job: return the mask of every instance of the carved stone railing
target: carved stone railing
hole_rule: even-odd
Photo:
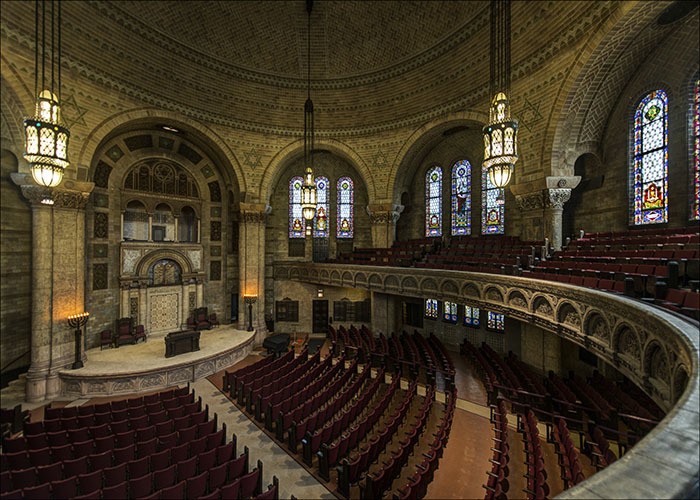
[[[421,298],[428,297],[487,308],[538,326],[585,348],[616,368],[649,395],[668,415],[621,459],[575,487],[560,494],[558,498],[687,498],[690,492],[697,490],[700,438],[700,416],[699,359],[700,335],[697,324],[671,313],[627,297],[571,285],[513,276],[433,269],[276,262],[274,271],[276,280],[288,280],[342,287],[361,288],[376,292]]]

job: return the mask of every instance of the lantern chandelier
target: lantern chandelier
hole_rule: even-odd
[[[310,49],[310,23],[313,0],[306,0],[307,20],[307,97],[304,107],[304,163],[306,166],[301,192],[301,203],[303,216],[306,221],[306,235],[311,235],[312,224],[316,211],[317,195],[315,182],[312,167],[312,159],[314,144],[314,116],[313,103],[310,96],[310,68],[311,64]]]
[[[37,98],[34,117],[24,119],[25,139],[25,147],[24,158],[30,163],[32,175],[36,183],[49,188],[57,186],[62,180],[64,171],[69,165],[67,155],[70,132],[62,123],[60,109],[61,77],[61,1],[50,1],[50,14],[46,12],[46,1],[37,0],[35,18],[35,94]]]
[[[491,102],[489,117],[489,123],[483,128],[484,144],[484,155],[483,166],[487,168],[490,181],[496,187],[503,188],[510,182],[518,156],[517,151],[517,136],[518,124],[517,120],[511,119],[508,95],[510,91],[510,0],[491,0],[490,59],[490,95],[494,96]]]

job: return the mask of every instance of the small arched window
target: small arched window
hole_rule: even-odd
[[[289,238],[305,238],[305,219],[303,218],[301,202],[301,190],[303,182],[303,178],[301,176],[297,176],[290,179],[289,184]]]
[[[161,203],[156,206],[152,220],[152,241],[175,241],[175,219],[171,209],[166,203]]]
[[[354,228],[354,185],[351,177],[341,177],[337,183],[337,223],[336,234],[337,238],[353,238]]]
[[[425,299],[425,317],[431,319],[438,319],[438,303],[437,299]]]
[[[665,223],[668,219],[668,101],[666,92],[660,89],[651,92],[639,101],[634,117],[634,152],[631,173],[632,199],[631,203],[632,225],[639,225]]]
[[[471,234],[471,164],[466,160],[460,160],[452,166],[452,178],[451,223],[453,236]]]
[[[196,214],[193,208],[186,206],[181,209],[180,216],[178,220],[178,238],[180,242],[197,242],[198,224]]]
[[[133,200],[128,203],[124,212],[122,232],[124,241],[148,241],[149,237],[149,216],[144,205],[140,201]]]
[[[427,171],[425,179],[425,237],[438,237],[442,235],[442,170],[439,166],[435,166]]]
[[[328,178],[321,176],[315,179],[317,201],[316,212],[313,223],[313,236],[319,238],[329,238],[329,219],[328,215],[329,207],[329,183]]]

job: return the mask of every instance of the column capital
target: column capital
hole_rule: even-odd
[[[563,209],[565,203],[569,200],[571,193],[571,188],[556,188],[552,189],[548,189],[543,192],[544,206],[546,208]]]
[[[22,173],[12,173],[11,177],[14,183],[19,186],[25,199],[29,201],[32,206],[47,206],[43,201],[50,199],[54,208],[69,208],[83,210],[86,208],[90,194],[94,187],[94,183],[90,182],[83,182],[67,179],[58,186],[53,188],[49,188],[36,184],[32,179],[31,175]]]
[[[540,209],[544,207],[543,194],[542,190],[530,193],[517,195],[515,197],[518,208],[525,211],[529,210]]]
[[[404,205],[386,204],[374,204],[366,206],[366,210],[369,216],[371,224],[395,224],[398,220],[401,214],[404,209]]]
[[[271,207],[265,204],[257,203],[249,203],[241,202],[239,205],[239,209],[241,217],[241,221],[246,223],[265,224],[267,220],[267,216],[271,211]]]

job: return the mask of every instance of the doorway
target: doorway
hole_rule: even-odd
[[[321,333],[326,334],[328,330],[328,300],[313,300],[312,309],[312,333]]]

